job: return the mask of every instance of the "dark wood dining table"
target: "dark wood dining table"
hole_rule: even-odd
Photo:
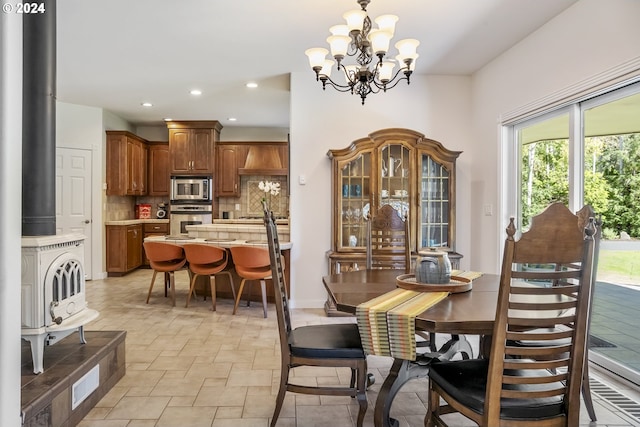
[[[500,275],[485,274],[473,280],[472,289],[466,292],[454,293],[417,316],[415,322],[417,332],[451,334],[451,339],[439,348],[432,347],[428,352],[419,354],[415,361],[395,359],[390,371],[379,392],[374,411],[374,426],[379,427],[396,427],[399,423],[388,415],[394,398],[401,387],[410,379],[424,377],[428,374],[428,366],[436,358],[443,360],[449,359],[460,352],[465,357],[472,357],[471,347],[463,334],[491,336],[495,317]],[[396,277],[405,273],[404,270],[381,269],[377,270],[360,270],[324,276],[322,281],[338,311],[355,314],[358,305],[392,290],[396,289]],[[485,346],[481,339],[481,349]]]

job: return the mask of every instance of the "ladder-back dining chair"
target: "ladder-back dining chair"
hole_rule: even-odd
[[[356,323],[336,323],[304,326],[296,328],[292,327],[288,296],[285,284],[283,264],[275,221],[272,213],[268,211],[264,205],[264,218],[267,234],[271,272],[274,288],[281,354],[281,372],[279,389],[271,422],[271,427],[276,425],[283,403],[287,391],[305,394],[356,397],[359,407],[356,426],[361,427],[368,406],[366,392],[368,376],[366,356],[362,347],[359,331]],[[351,380],[349,386],[329,385],[319,385],[315,386],[299,384],[290,382],[290,370],[302,366],[345,368],[351,368]]]
[[[429,395],[425,426],[447,426],[441,416],[453,412],[458,412],[480,425],[489,427],[516,426],[572,427],[579,425],[580,395],[586,353],[588,322],[593,273],[595,222],[591,217],[586,228],[577,227],[578,217],[560,203],[554,203],[532,219],[530,229],[515,240],[516,230],[513,217],[507,229],[496,314],[489,358],[437,363],[432,365],[429,374]],[[537,264],[540,268],[530,268]]]
[[[409,223],[407,215],[403,215],[391,205],[386,204],[380,207],[374,216],[369,216],[366,221],[367,225],[366,258],[366,269],[395,268],[405,269],[405,273],[409,273],[411,269],[411,253],[410,244]]]

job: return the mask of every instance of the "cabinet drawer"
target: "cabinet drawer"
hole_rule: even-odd
[[[169,232],[169,223],[144,223],[143,226],[143,230],[144,234],[151,233],[164,233],[168,234]]]

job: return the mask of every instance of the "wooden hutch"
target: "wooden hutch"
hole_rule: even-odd
[[[434,248],[447,251],[453,268],[458,268],[461,255],[455,252],[455,191],[456,185],[455,162],[461,152],[448,150],[440,142],[426,138],[421,133],[408,129],[393,128],[376,131],[364,138],[355,141],[343,149],[330,150],[327,154],[332,162],[332,248],[327,252],[330,274],[366,268],[366,218],[368,214],[374,215],[379,206],[390,204],[408,218],[410,234],[410,248],[412,255],[425,248]],[[336,314],[334,305],[327,301],[326,308],[328,314]]]

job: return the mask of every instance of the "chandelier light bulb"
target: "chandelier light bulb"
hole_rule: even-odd
[[[415,65],[416,61],[419,56],[420,55],[416,54],[411,57],[402,55],[398,55],[394,58],[398,61],[402,69],[407,67],[406,60],[410,60],[408,71],[414,71],[415,69]]]
[[[332,35],[337,36],[349,36],[349,29],[347,25],[341,24],[340,25],[336,25],[332,26],[329,30]]]
[[[347,22],[347,26],[350,32],[355,31],[360,32],[363,27],[363,23],[367,15],[365,11],[361,10],[352,10],[344,13],[343,17]]]
[[[320,74],[325,76],[328,78],[331,74],[332,68],[335,63],[333,60],[325,60],[320,71]]]
[[[348,47],[351,40],[350,36],[336,35],[332,35],[327,38],[327,42],[328,42],[331,48],[331,54],[339,63],[347,53]]]
[[[378,73],[379,73],[379,78],[381,82],[385,83],[391,80],[391,78],[393,74],[393,68],[395,67],[395,63],[390,61],[384,61],[380,66]]]
[[[420,43],[417,39],[404,39],[399,41],[395,45],[396,49],[398,49],[399,55],[412,58],[416,55],[416,51],[417,47]]]
[[[395,26],[399,18],[395,15],[386,14],[388,15],[382,15],[378,17],[374,20],[380,30],[386,31],[391,34],[391,39],[394,35],[395,31]]]
[[[380,57],[385,55],[388,51],[391,38],[391,34],[389,32],[382,30],[379,29],[375,30],[371,30],[368,36],[368,38],[371,43],[371,47],[374,54]]]
[[[305,53],[308,57],[310,65],[316,71],[321,69],[324,64],[328,50],[324,48],[310,48],[305,51]]]

